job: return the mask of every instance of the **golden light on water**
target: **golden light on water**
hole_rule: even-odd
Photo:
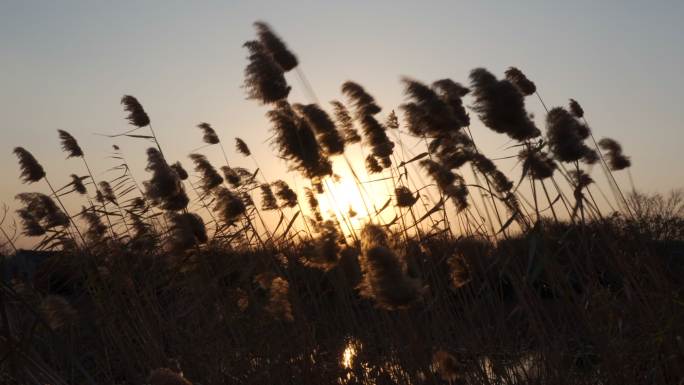
[[[341,362],[342,366],[347,369],[351,369],[353,365],[356,356],[358,352],[357,348],[359,348],[358,343],[353,340],[349,340],[343,352]]]

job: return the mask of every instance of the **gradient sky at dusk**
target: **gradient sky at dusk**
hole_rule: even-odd
[[[255,37],[252,21],[266,20],[298,56],[303,70],[322,102],[341,97],[339,87],[346,79],[360,82],[388,112],[404,101],[399,77],[405,75],[427,82],[446,77],[467,84],[470,69],[483,66],[500,76],[511,65],[521,68],[537,85],[548,106],[566,105],[569,97],[579,100],[597,137],[609,136],[619,140],[634,163],[632,171],[638,187],[650,191],[684,187],[684,111],[681,94],[684,89],[684,1],[528,1],[506,2],[482,1],[239,1],[0,1],[0,124],[0,200],[15,209],[14,195],[22,191],[44,191],[42,185],[22,186],[12,148],[21,144],[36,156],[57,185],[64,185],[72,172],[82,173],[80,164],[60,152],[56,129],[64,129],[75,135],[99,175],[115,163],[106,158],[112,143],[120,145],[132,162],[137,179],[145,180],[144,149],[150,145],[133,139],[110,141],[93,133],[116,133],[128,129],[119,100],[123,94],[134,94],[146,108],[168,157],[191,166],[186,154],[202,144],[197,122],[210,122],[227,143],[236,164],[252,165],[234,156],[232,137],[239,136],[249,143],[264,169],[273,176],[282,174],[285,168],[264,142],[269,136],[264,107],[246,99],[241,87],[246,53],[241,43]],[[473,125],[474,134],[490,157],[505,156],[506,137],[492,134],[478,122]],[[295,75],[287,74],[293,89],[290,100],[308,102]],[[537,100],[528,97],[527,108],[537,114],[536,123],[543,128],[543,111]],[[206,151],[212,161],[221,159],[218,152]]]

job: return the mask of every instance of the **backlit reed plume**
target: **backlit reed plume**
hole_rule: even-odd
[[[555,107],[550,110],[546,117],[547,131],[547,135],[549,143],[549,148],[556,158],[564,162],[574,162],[583,158],[588,159],[596,159],[594,151],[585,145],[584,140],[589,136],[590,132],[588,127],[581,123],[562,107]]]
[[[610,138],[602,138],[598,143],[601,149],[603,149],[607,158],[608,165],[612,171],[618,171],[627,168],[631,166],[631,162],[629,158],[623,154],[621,145],[616,141]]]
[[[322,177],[332,175],[332,166],[330,160],[323,155],[310,124],[304,119],[297,116],[287,102],[279,102],[267,115],[272,125],[272,129],[275,134],[272,143],[278,152],[280,157],[290,162],[289,167],[300,172],[308,178]]]
[[[336,122],[338,126],[341,129],[342,135],[346,144],[353,144],[361,142],[361,137],[358,132],[354,127],[353,120],[347,109],[341,102],[337,101],[331,101],[333,108]]]
[[[320,210],[319,203],[313,191],[309,188],[305,187],[304,189],[307,202],[316,222],[322,222],[323,220]]]
[[[144,127],[150,124],[150,120],[148,116],[143,107],[136,98],[130,95],[124,95],[121,100],[121,104],[124,105],[124,110],[130,113],[126,118],[131,125],[138,127]]]
[[[267,51],[263,44],[257,41],[248,41],[243,45],[249,52],[248,58],[249,63],[245,69],[245,75],[244,86],[247,90],[248,98],[257,100],[264,104],[273,103],[287,98],[291,88],[287,83],[285,78],[283,69]]]
[[[523,95],[528,96],[534,94],[536,91],[536,85],[530,80],[526,76],[522,71],[515,67],[509,67],[505,72],[505,76],[507,80],[511,82]]]
[[[517,158],[522,162],[522,168],[531,174],[529,175],[535,179],[540,180],[548,178],[552,176],[556,168],[556,163],[544,152],[539,149],[531,148],[527,148],[520,151]]]
[[[338,225],[333,220],[328,220],[323,222],[318,222],[314,227],[315,231],[318,235],[314,239],[305,241],[302,247],[301,255],[304,265],[320,269],[327,271],[336,266],[337,262],[340,258],[341,244],[343,239],[338,229]]]
[[[200,174],[200,186],[203,192],[206,194],[223,183],[223,179],[217,171],[204,155],[198,154],[191,154],[189,155],[195,166],[195,171]]]
[[[459,364],[458,360],[451,354],[443,350],[438,350],[433,355],[433,366],[441,379],[451,384],[456,382],[462,374],[463,368],[464,365]]]
[[[278,206],[276,198],[270,186],[266,183],[260,185],[261,195],[261,206],[263,210],[277,210]]]
[[[178,161],[173,164],[169,166],[175,171],[178,176],[180,180],[184,180],[188,179],[189,176],[187,172],[179,161]]]
[[[106,181],[102,181],[98,183],[99,188],[99,192],[98,196],[100,203],[103,203],[105,200],[112,203],[116,205],[118,204],[116,196],[110,184]]]
[[[18,158],[21,172],[21,178],[24,183],[33,183],[39,181],[45,177],[45,172],[43,168],[33,156],[30,152],[21,147],[16,147],[13,151]]]
[[[451,199],[459,212],[467,208],[468,206],[468,190],[463,179],[460,175],[456,174],[449,169],[438,163],[429,159],[423,159],[420,163],[427,173],[435,182],[438,188],[446,197]]]
[[[244,141],[240,138],[236,138],[236,150],[241,154],[247,157],[251,155],[251,152],[248,146],[245,141]]]
[[[432,86],[440,96],[445,103],[450,107],[454,117],[458,120],[461,127],[465,127],[470,125],[470,118],[463,104],[462,98],[468,94],[470,90],[459,83],[455,82],[450,79],[446,78],[435,81]]]
[[[505,174],[501,172],[491,160],[481,153],[473,153],[471,156],[471,161],[475,169],[490,179],[495,190],[500,193],[504,193],[510,191],[514,185],[513,182],[508,179]]]
[[[185,378],[182,374],[168,368],[159,368],[152,371],[147,380],[148,385],[194,385]]]
[[[77,192],[79,194],[83,195],[87,194],[87,190],[83,182],[83,180],[87,178],[88,177],[82,177],[75,174],[71,174],[70,176],[72,180],[73,181],[69,184],[73,187],[73,191]]]
[[[192,213],[172,213],[169,215],[170,229],[170,235],[168,239],[168,246],[170,251],[175,252],[181,252],[196,247],[201,244],[205,243],[208,239],[204,222],[199,215]]]
[[[361,237],[361,248],[360,263],[363,274],[363,281],[359,286],[360,294],[365,297],[373,299],[379,307],[390,310],[405,309],[421,300],[422,288],[419,280],[408,276],[402,267],[402,263],[394,252],[390,248],[387,235],[382,228],[376,225],[369,224],[364,227]]]
[[[80,215],[86,224],[86,231],[84,232],[84,236],[87,241],[91,243],[97,243],[101,242],[104,238],[107,232],[107,228],[102,222],[100,216],[96,211],[94,207],[89,208],[83,207],[82,208]]]
[[[203,140],[205,143],[213,145],[214,144],[218,144],[220,141],[218,136],[215,131],[211,126],[211,125],[205,122],[201,123],[196,126],[203,132]]]
[[[56,227],[66,227],[69,223],[69,218],[57,205],[50,196],[39,193],[19,193],[15,198],[21,202],[23,207],[16,211],[22,221],[24,230],[24,234],[28,236],[36,236],[43,235],[48,230],[54,229]]]
[[[365,90],[361,85],[351,81],[347,81],[342,84],[342,93],[348,97],[354,107],[357,117],[363,115],[373,115],[379,113],[382,109],[375,103],[375,99],[369,94]]]
[[[410,207],[414,205],[419,198],[417,194],[415,196],[408,188],[404,186],[400,186],[395,189],[396,205],[399,207]]]
[[[407,124],[409,129],[414,135],[421,136],[436,137],[444,135],[451,131],[460,129],[462,123],[455,115],[452,110],[438,94],[433,89],[418,81],[403,77],[404,91],[410,102],[401,106],[405,112]]]
[[[183,187],[182,182],[177,172],[168,165],[159,151],[155,148],[148,148],[147,152],[148,162],[146,170],[152,173],[152,178],[148,181],[143,182],[147,198],[155,205],[165,210],[170,210],[174,211],[181,210],[187,207],[189,199]]]
[[[365,160],[365,164],[367,172],[371,174],[381,173],[383,170],[382,166],[379,163],[376,158],[372,155],[368,155]]]
[[[68,158],[75,157],[82,157],[84,154],[76,139],[72,135],[67,132],[63,130],[58,130],[62,150],[68,154]]]
[[[437,159],[440,164],[449,169],[458,169],[467,162],[471,160],[476,151],[474,149],[473,144],[469,137],[460,130],[432,140],[428,146],[429,152]]]
[[[365,144],[370,147],[373,156],[377,158],[381,165],[385,168],[391,167],[391,157],[395,145],[388,137],[383,126],[371,115],[366,115],[361,118],[360,122],[365,140]]]
[[[215,191],[216,198],[214,211],[218,213],[220,218],[228,225],[232,225],[246,213],[246,206],[240,196],[228,189],[220,185]]]
[[[287,72],[293,69],[298,65],[298,61],[295,55],[288,49],[286,45],[272,30],[268,24],[259,21],[254,23],[259,41],[273,57],[280,67],[286,72]]]
[[[574,99],[569,99],[569,109],[572,115],[576,117],[577,118],[583,118],[584,114],[584,111],[580,104]]]
[[[292,307],[289,298],[289,282],[285,279],[281,277],[276,277],[269,283],[269,295],[268,302],[265,308],[268,313],[277,320],[292,322],[294,319],[292,312]]]
[[[242,182],[241,176],[238,173],[235,169],[228,166],[222,166],[221,169],[224,175],[225,179],[233,188],[237,188],[241,186]]]
[[[281,180],[277,180],[271,184],[275,187],[275,194],[282,202],[282,206],[291,208],[296,206],[298,201],[297,194],[291,189],[287,183]]]
[[[77,322],[78,314],[71,304],[63,297],[58,295],[48,295],[40,302],[40,312],[43,318],[52,330],[58,330],[66,328]]]
[[[328,155],[338,155],[344,153],[344,141],[329,115],[316,104],[311,104],[305,105],[297,104],[293,107],[304,117],[316,134],[316,138]]]
[[[478,115],[481,121],[488,127],[498,133],[504,133],[516,140],[523,141],[540,135],[540,131],[529,118],[524,106],[524,97],[509,80],[499,80],[487,70],[482,68],[476,68],[470,74],[471,86],[475,100],[472,108]]]
[[[392,110],[388,116],[385,123],[385,126],[390,129],[398,129],[399,127],[399,121],[397,116],[394,110]]]

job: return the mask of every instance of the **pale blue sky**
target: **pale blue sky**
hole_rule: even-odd
[[[101,172],[114,164],[105,158],[112,142],[97,136],[93,132],[119,132],[128,128],[118,99],[124,94],[135,94],[146,108],[169,158],[182,160],[189,169],[188,151],[201,145],[201,136],[194,126],[203,120],[212,123],[232,151],[234,135],[246,139],[269,174],[281,173],[285,169],[262,142],[267,138],[268,125],[262,107],[246,99],[241,86],[246,59],[241,44],[254,36],[251,23],[256,20],[268,21],[300,58],[301,66],[322,101],[340,97],[339,85],[350,78],[365,86],[388,112],[403,101],[399,76],[407,75],[426,82],[446,77],[466,83],[469,70],[482,65],[500,76],[509,65],[520,67],[535,83],[549,106],[564,105],[571,96],[581,102],[597,137],[609,136],[619,140],[634,162],[633,173],[638,186],[647,190],[665,190],[684,185],[684,147],[682,93],[684,86],[684,1],[439,1],[271,1],[115,1],[0,1],[0,178],[0,200],[14,206],[13,196],[22,190],[43,190],[43,186],[22,186],[17,182],[18,170],[12,147],[25,146],[42,162],[55,184],[65,184],[70,173],[82,173],[81,165],[73,160],[65,161],[58,144],[56,129],[66,129],[77,137],[95,169]],[[506,138],[492,134],[478,122],[473,126],[474,134],[491,157],[503,156]],[[144,180],[144,149],[148,144],[130,140],[116,140],[136,167],[137,179]],[[543,127],[543,115],[538,101],[530,98],[526,103]],[[306,101],[296,78],[289,75],[295,101]],[[219,155],[209,151],[209,157],[218,161]]]

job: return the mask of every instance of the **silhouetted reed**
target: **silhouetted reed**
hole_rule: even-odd
[[[422,299],[422,288],[419,280],[410,277],[406,274],[398,257],[390,248],[386,233],[378,226],[369,224],[364,227],[361,237],[361,248],[360,263],[363,274],[363,280],[359,287],[360,295],[374,300],[377,306],[390,310],[405,309],[418,302]]]
[[[381,173],[383,170],[382,166],[379,163],[376,158],[372,155],[368,155],[365,159],[365,163],[366,169],[369,174],[374,174]]]
[[[320,210],[319,203],[313,191],[308,188],[304,189],[308,205],[313,215],[316,222],[322,222],[323,220]]]
[[[130,124],[135,126],[139,128],[147,126],[150,124],[150,120],[148,116],[143,107],[136,98],[130,95],[124,95],[121,100],[121,104],[124,105],[124,110],[130,114],[126,118]]]
[[[580,104],[574,99],[569,99],[569,109],[573,116],[574,116],[579,119],[584,117],[584,111]]]
[[[107,231],[107,227],[102,222],[100,216],[96,211],[94,207],[89,208],[83,207],[79,216],[85,221],[86,225],[86,229],[84,233],[85,240],[93,244],[97,244],[103,241],[105,237]]]
[[[283,69],[267,51],[263,44],[257,41],[250,41],[242,45],[250,51],[248,57],[249,63],[245,69],[245,79],[244,86],[247,90],[248,98],[257,100],[264,104],[268,104],[277,102],[286,99],[291,89],[286,82]]]
[[[536,87],[534,83],[526,77],[526,75],[516,67],[509,67],[505,72],[506,79],[512,83],[523,95],[528,96],[534,94],[536,91]]]
[[[215,194],[216,197],[214,211],[218,213],[221,220],[227,225],[234,225],[246,212],[246,207],[242,199],[234,192],[222,186],[216,187]]]
[[[276,198],[269,184],[265,183],[260,185],[262,204],[261,202],[261,206],[263,210],[274,210],[278,209],[278,206]]]
[[[344,153],[344,141],[333,122],[325,111],[315,104],[311,104],[305,105],[297,104],[293,107],[304,117],[316,134],[317,140],[328,155],[338,155]]]
[[[175,171],[181,181],[188,179],[189,175],[180,162],[181,161],[178,161],[173,164],[169,166]]]
[[[176,252],[182,252],[195,247],[208,241],[208,239],[204,222],[199,215],[192,213],[172,213],[168,216],[171,223],[169,241],[169,251]]]
[[[71,174],[70,176],[73,182],[69,183],[73,186],[73,191],[77,192],[78,194],[85,195],[87,194],[87,189],[82,181],[88,177],[82,177],[75,174]]]
[[[61,143],[62,150],[68,154],[68,158],[75,157],[82,157],[84,154],[76,139],[72,135],[67,132],[63,130],[58,130],[59,136]]]
[[[423,159],[420,163],[427,173],[435,182],[438,188],[446,197],[451,198],[457,209],[459,211],[463,210],[468,207],[468,203],[467,198],[468,194],[468,190],[463,179],[460,175],[456,174],[449,169],[430,159]]]
[[[195,171],[200,174],[200,187],[205,194],[207,194],[215,188],[223,183],[223,179],[217,171],[204,155],[198,154],[191,154],[189,155],[195,166]]]
[[[148,162],[146,170],[152,173],[151,180],[143,182],[146,196],[153,204],[165,210],[179,211],[186,208],[189,202],[189,198],[185,192],[181,179],[174,169],[168,165],[159,151],[154,148],[148,148],[147,152]]]
[[[468,94],[470,90],[459,83],[447,78],[448,79],[441,79],[433,82],[432,86],[440,96],[445,103],[451,108],[451,111],[461,127],[466,127],[470,125],[470,118],[463,104],[462,98]]]
[[[236,138],[236,150],[241,154],[247,157],[251,156],[251,152],[247,144],[240,138]]]
[[[24,229],[24,234],[30,236],[37,236],[45,234],[49,230],[59,227],[65,227],[69,225],[69,216],[61,210],[49,196],[39,193],[33,193],[20,193],[15,198],[21,202],[23,206],[17,212],[22,221]]]
[[[513,84],[507,80],[499,80],[484,68],[478,68],[471,71],[470,76],[472,93],[475,98],[472,108],[485,125],[496,132],[505,134],[514,139],[522,141],[536,137],[540,135],[540,131],[530,119],[525,109],[523,96]]]
[[[297,194],[291,189],[287,183],[281,180],[277,180],[272,184],[275,188],[275,194],[282,202],[282,206],[291,208],[296,206],[298,201],[297,198]]]
[[[396,206],[401,207],[410,207],[414,205],[417,201],[419,197],[417,194],[415,196],[411,191],[411,190],[404,186],[400,186],[395,189]]]
[[[338,229],[339,225],[331,220],[315,222],[314,230],[317,235],[314,239],[304,241],[300,254],[303,261],[304,265],[327,271],[335,267],[340,257],[341,245],[344,240]]]
[[[20,167],[21,174],[21,178],[24,183],[33,183],[39,181],[45,177],[45,172],[43,168],[33,156],[30,152],[21,147],[16,147],[13,151],[18,158]]]
[[[605,152],[610,170],[615,171],[622,170],[631,166],[631,162],[629,158],[623,154],[621,145],[616,141],[610,138],[603,138],[597,143]]]
[[[371,95],[367,93],[363,87],[356,83],[351,81],[347,81],[342,84],[342,93],[347,95],[355,109],[357,116],[366,115],[373,115],[379,113],[382,109],[375,103],[375,99]]]
[[[358,132],[354,127],[353,120],[347,109],[341,102],[337,101],[331,101],[334,110],[335,118],[337,124],[341,129],[342,135],[346,144],[353,144],[361,142],[361,137]]]
[[[589,135],[589,128],[575,119],[570,113],[561,107],[557,107],[550,110],[546,117],[547,129],[547,134],[550,150],[558,160],[565,162],[574,162],[584,158],[591,159],[595,159],[595,155],[594,151],[585,145],[584,141]]]
[[[206,144],[210,144],[211,145],[220,143],[219,137],[218,136],[215,131],[211,126],[210,124],[204,122],[197,125],[197,126],[203,133],[203,140]]]
[[[280,67],[286,72],[292,70],[298,65],[298,61],[295,55],[289,50],[285,44],[272,30],[269,25],[263,22],[255,22],[254,25],[257,31],[257,34],[259,41],[273,57]]]

